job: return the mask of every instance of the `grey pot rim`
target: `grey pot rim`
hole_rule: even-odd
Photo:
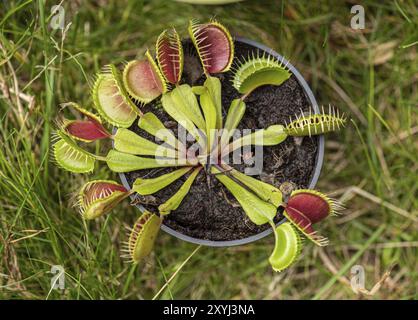
[[[167,233],[179,239],[190,243],[212,247],[227,247],[243,245],[251,243],[261,239],[272,233],[272,229],[270,228],[255,235],[240,239],[223,241],[217,241],[195,238],[181,233],[163,224],[162,223],[161,229]],[[320,113],[319,107],[311,89],[299,71],[282,56],[270,48],[255,41],[245,38],[239,37],[235,37],[235,41],[241,42],[247,44],[264,51],[282,61],[295,76],[300,84],[303,88],[308,99],[316,114]],[[318,150],[314,173],[309,184],[310,189],[314,188],[319,178],[323,163],[324,151],[324,136],[320,135],[318,140]],[[120,179],[124,187],[130,190],[131,188],[124,173],[119,173]],[[145,210],[143,206],[137,203],[136,207],[142,212]],[[283,219],[276,224],[277,226],[285,222],[287,219]],[[131,198],[134,199],[136,195],[132,195]]]

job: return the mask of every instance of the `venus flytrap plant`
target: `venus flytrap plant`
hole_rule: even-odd
[[[229,70],[232,64],[234,57],[234,45],[233,40],[229,32],[225,27],[215,20],[202,24],[195,20],[190,20],[188,29],[189,34],[197,51],[203,67],[204,71],[207,75],[225,72]]]
[[[95,163],[98,157],[79,146],[76,141],[87,143],[95,142],[94,141],[111,137],[110,133],[105,129],[100,118],[93,113],[88,111],[75,103],[71,102],[61,105],[64,107],[72,107],[86,119],[80,120],[60,119],[57,123],[57,128],[52,139],[56,141],[53,148],[53,158],[57,165],[66,170],[78,173],[88,173],[94,170]]]
[[[115,172],[127,172],[146,169],[179,166],[186,166],[192,164],[185,160],[181,162],[179,158],[171,158],[168,156],[173,155],[173,150],[168,150],[161,146],[157,147],[162,149],[161,154],[165,156],[154,158],[150,158],[138,156],[128,153],[122,152],[115,150],[110,150],[106,156],[101,156],[93,154],[80,147],[73,139],[61,131],[57,131],[56,135],[58,138],[54,146],[53,154],[55,162],[64,169],[77,173],[88,173],[93,171],[96,160],[102,161],[106,162],[109,168]],[[132,149],[128,142],[123,149],[128,150]],[[147,154],[150,152],[145,149],[140,152]],[[124,142],[119,140],[121,144]]]
[[[291,73],[286,69],[286,65],[265,53],[261,55],[257,52],[256,56],[253,51],[252,56],[239,62],[234,69],[233,85],[240,93],[244,94],[244,98],[257,88],[263,85],[280,85],[290,77]]]
[[[155,99],[167,91],[167,85],[161,72],[150,52],[147,50],[145,54],[146,60],[134,60],[127,63],[123,72],[123,83],[128,93],[137,103],[144,104],[148,103]]]
[[[96,115],[88,111],[77,104],[72,102],[61,105],[64,107],[72,107],[82,115],[86,119],[78,120],[80,119],[72,120],[64,119],[61,124],[57,124],[61,131],[65,131],[68,135],[74,139],[85,142],[89,143],[98,140],[108,138],[110,137],[110,133],[105,129],[100,118]]]
[[[234,57],[234,42],[228,30],[221,24],[217,21],[213,20],[208,23],[202,24],[195,20],[190,20],[188,31],[202,64],[204,72],[207,78],[203,85],[195,89],[195,93],[200,96],[200,105],[205,115],[206,123],[206,131],[207,143],[206,150],[209,154],[213,149],[213,145],[217,136],[217,131],[214,129],[222,130],[222,113],[221,90],[221,84],[218,78],[210,76],[213,74],[225,72],[229,70],[232,64]]]
[[[300,189],[292,192],[290,197],[287,202],[283,204],[284,210],[284,214],[289,221],[303,234],[311,241],[320,246],[324,246],[328,244],[328,239],[318,234],[313,228],[313,224],[317,223],[331,215],[337,215],[338,210],[342,208],[337,201],[331,199],[318,191],[305,189]]]
[[[122,79],[120,73],[113,64],[105,68],[103,72],[98,74],[95,81],[92,94],[94,104],[96,109],[103,118],[109,123],[118,127],[129,127],[135,120],[138,114],[141,115],[141,112],[135,105],[129,97],[122,83]]]
[[[87,117],[87,120],[62,120],[56,133],[58,140],[54,147],[54,157],[59,166],[70,171],[81,173],[89,172],[93,171],[96,160],[105,161],[112,170],[119,172],[137,170],[136,168],[152,168],[169,166],[162,160],[166,159],[168,163],[174,159],[180,160],[181,153],[171,148],[157,144],[141,137],[128,129],[120,128],[114,135],[110,135],[103,126],[99,117],[74,103],[65,104],[73,107],[78,111]],[[116,150],[110,150],[106,157],[93,154],[78,146],[76,140],[88,143],[105,138],[112,139]],[[152,158],[139,157],[135,155],[150,155],[158,157],[158,161]]]
[[[82,113],[88,116],[88,122],[79,123],[66,121],[57,132],[58,141],[54,147],[54,153],[58,164],[67,170],[80,173],[93,171],[95,160],[106,161],[110,169],[115,172],[126,172],[150,168],[178,166],[180,153],[185,151],[185,147],[164,125],[153,113],[144,114],[136,107],[131,99],[138,103],[144,104],[167,92],[165,80],[177,85],[181,78],[183,60],[181,47],[177,33],[174,29],[161,35],[157,46],[158,60],[161,66],[162,73],[147,50],[145,61],[133,61],[127,64],[123,73],[123,82],[118,70],[112,65],[108,66],[97,77],[92,94],[96,109],[110,124],[120,127],[114,135],[110,135],[101,125],[100,117],[79,108]],[[156,179],[152,183],[138,180],[131,192],[121,190],[109,181],[93,182],[87,184],[81,189],[79,203],[85,219],[92,219],[106,213],[124,198],[136,191],[140,194],[150,194],[163,187],[169,181],[174,181],[192,168],[186,166],[185,170],[179,169],[182,175],[170,174],[176,179]],[[155,215],[145,214],[134,225],[129,240],[130,259],[137,261],[150,251],[148,235],[161,223],[155,223]],[[190,119],[200,127],[204,127],[204,119],[201,115],[197,101],[189,86],[186,84],[178,87],[172,94],[173,100],[182,107],[183,114],[177,119],[186,121]],[[105,157],[95,155],[78,146],[74,139],[86,142],[91,142],[103,138],[113,139],[115,150],[110,150]],[[167,213],[176,208],[187,193],[200,170],[196,169],[186,182],[174,196],[161,206],[161,210]],[[150,141],[125,128],[131,125],[138,115],[140,117],[138,125],[141,129],[153,135],[173,148],[169,148]],[[144,158],[136,155],[152,155],[156,158]],[[183,165],[189,165],[194,163],[185,161]],[[192,126],[185,128],[192,132]],[[173,162],[174,157],[177,161]]]
[[[94,180],[86,183],[81,189],[78,195],[78,206],[79,206],[81,215],[86,219],[91,220],[109,212],[111,210],[121,201],[129,196],[133,192],[130,192],[123,186],[113,181],[107,180]]]
[[[132,227],[128,229],[128,241],[124,243],[122,251],[125,254],[121,256],[127,259],[127,260],[135,263],[142,260],[144,258],[149,255],[153,248],[155,240],[158,234],[162,222],[162,218],[153,213],[148,211],[144,211],[142,215],[138,218]]]
[[[289,123],[285,123],[285,131],[287,135],[294,136],[309,136],[326,133],[338,130],[345,125],[346,120],[345,115],[340,115],[338,110],[329,106],[328,115],[324,111],[324,107],[322,107],[322,114],[312,114],[310,110],[309,116],[306,116],[304,114],[302,110],[300,116],[296,115],[296,119],[294,120],[290,119]]]
[[[276,227],[273,222],[272,226],[275,238],[275,246],[272,253],[269,258],[269,262],[272,267],[274,271],[278,271],[279,272],[284,270],[294,263],[295,263],[301,252],[303,245],[303,241],[301,238],[299,233],[292,224],[288,222],[285,222],[280,225]]]
[[[170,30],[164,30],[160,35],[157,40],[156,47],[156,53],[158,64],[161,70],[162,75],[168,83],[175,85],[179,83],[181,79],[183,68],[184,60],[183,49],[180,38],[176,30],[173,28]]]
[[[76,142],[72,138],[68,136],[61,130],[57,130],[53,139],[55,142],[53,148],[53,159],[58,166],[66,170],[77,173],[85,173],[92,172],[94,169],[96,157],[92,154],[79,147]]]
[[[238,61],[233,68],[232,84],[242,96],[232,101],[224,119],[222,104],[222,84],[216,74],[230,70],[234,60],[234,42],[228,30],[216,21],[201,24],[196,21],[190,21],[188,30],[202,65],[205,78],[202,85],[194,86],[181,82],[184,63],[182,43],[175,29],[166,30],[159,35],[156,45],[156,60],[148,50],[143,60],[135,60],[127,63],[122,73],[113,65],[106,67],[97,77],[92,94],[95,108],[105,121],[119,128],[113,135],[109,133],[98,116],[73,104],[86,120],[65,120],[57,131],[58,142],[54,146],[54,155],[58,164],[65,169],[79,173],[93,172],[96,160],[106,162],[111,171],[121,173],[156,168],[172,168],[160,176],[149,178],[136,178],[130,191],[112,181],[99,180],[87,183],[80,191],[79,203],[85,219],[93,219],[107,213],[126,197],[136,195],[137,199],[155,194],[182,178],[181,187],[173,192],[167,200],[159,205],[156,213],[145,210],[132,227],[124,250],[131,261],[138,262],[150,253],[157,234],[164,217],[179,208],[200,174],[206,174],[208,181],[212,175],[223,185],[238,202],[249,219],[256,225],[271,224],[275,237],[275,247],[269,259],[273,269],[277,271],[284,270],[296,260],[301,250],[302,234],[320,246],[326,244],[326,240],[315,233],[311,225],[333,214],[336,203],[317,191],[301,189],[285,195],[280,188],[240,172],[228,163],[229,153],[243,147],[252,145],[269,147],[280,144],[288,137],[317,135],[340,129],[345,123],[345,118],[332,110],[327,114],[296,115],[289,123],[275,124],[235,139],[234,134],[246,112],[246,100],[252,92],[265,85],[279,86],[291,77],[291,73],[283,63],[265,53],[257,53],[242,61]],[[176,135],[151,111],[143,113],[143,106],[159,97],[165,113],[182,126],[197,143],[198,150]],[[90,143],[102,139],[113,141],[113,149],[104,156],[93,154],[81,148],[77,142]],[[281,209],[288,221],[276,227],[275,222]],[[140,133],[127,129],[137,120]],[[143,138],[142,131],[156,138],[156,142]]]
[[[345,118],[335,114],[312,115],[299,117],[285,126],[279,125],[273,125],[266,129],[244,136],[228,145],[229,141],[233,134],[233,130],[237,127],[245,111],[245,105],[244,100],[257,88],[264,85],[280,85],[292,75],[281,62],[271,58],[265,54],[261,56],[258,54],[244,61],[234,70],[233,86],[244,96],[232,102],[227,117],[225,129],[220,138],[221,159],[227,154],[242,146],[249,145],[262,145],[266,146],[279,144],[289,136],[299,136],[321,134],[337,129],[345,124]],[[269,214],[269,208],[262,204],[271,201],[276,208],[283,205],[281,191],[273,187],[269,188],[267,184],[245,175],[231,168],[221,171],[217,167],[211,171],[227,188],[235,197],[251,220],[257,224],[263,224],[267,222],[272,224],[276,241],[276,246],[270,261],[275,270],[280,271],[292,263],[300,252],[300,243],[297,231],[290,227],[275,228],[273,221],[274,215]],[[316,243],[320,245],[324,244],[323,239],[313,233],[307,225],[298,225],[299,220],[295,220],[295,225]],[[287,248],[292,250],[280,250],[280,245],[286,249],[286,245],[277,243],[284,236],[289,239]],[[208,75],[210,68],[209,62],[201,58],[205,72],[210,80]],[[191,35],[200,56],[199,46],[206,43],[198,42],[199,37]],[[263,202],[256,200],[251,193],[246,192],[246,187],[255,193]],[[196,88],[195,92],[202,97],[205,93],[202,88]],[[203,111],[207,103],[201,99],[201,104]],[[211,155],[211,159],[218,159],[218,154]],[[205,52],[203,58],[211,54],[209,52]],[[219,153],[219,147],[214,151]],[[198,33],[195,28],[194,34]],[[294,256],[289,256],[290,252]],[[288,257],[282,261],[283,257]]]

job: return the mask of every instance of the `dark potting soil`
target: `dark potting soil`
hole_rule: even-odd
[[[182,202],[178,209],[170,213],[164,220],[165,225],[183,234],[196,238],[217,241],[242,239],[259,233],[270,226],[257,226],[251,222],[229,191],[213,176],[209,176],[209,184],[205,171],[201,170],[189,193]],[[289,79],[279,86],[266,86],[256,89],[246,100],[246,112],[240,124],[238,129],[258,129],[265,128],[273,124],[283,124],[302,112],[308,112],[311,107],[301,86],[293,74]],[[318,139],[305,137],[300,139],[289,137],[279,145],[263,148],[263,173],[255,177],[277,186],[286,181],[292,182],[300,188],[308,186],[313,174],[318,150]],[[185,57],[183,82],[193,85],[198,85],[203,83],[205,79],[199,60],[193,47],[189,42],[184,42]],[[173,195],[180,187],[187,178],[187,174],[166,188],[150,196],[138,196],[137,200],[147,209],[154,212],[158,212],[157,207]],[[222,101],[224,118],[232,100],[240,95],[231,84],[232,72],[216,75],[222,82]],[[144,112],[151,111],[171,129],[176,133],[177,125],[163,110],[159,100],[142,108]],[[150,178],[175,170],[170,168],[143,170],[126,173],[126,177],[130,187],[138,176]],[[242,42],[235,42],[235,59],[245,57],[254,51],[260,50]],[[136,122],[130,129],[154,142],[154,138],[138,128]],[[232,165],[243,173],[246,164]],[[278,213],[276,220],[282,219],[282,214]]]

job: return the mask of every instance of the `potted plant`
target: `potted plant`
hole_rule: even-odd
[[[130,231],[124,250],[128,259],[136,263],[150,253],[161,226],[168,232],[188,241],[217,246],[244,244],[260,238],[272,230],[275,237],[275,246],[269,260],[273,270],[280,271],[288,267],[297,259],[302,246],[301,237],[305,237],[322,246],[327,244],[327,239],[316,232],[313,225],[336,212],[338,204],[323,194],[312,189],[318,177],[322,161],[323,141],[316,136],[341,128],[347,120],[333,109],[326,113],[320,113],[311,92],[297,71],[276,54],[243,39],[233,40],[228,30],[215,20],[204,24],[192,20],[188,28],[190,39],[182,41],[175,29],[165,30],[157,39],[155,59],[148,50],[143,60],[134,60],[126,64],[121,72],[115,65],[106,66],[97,76],[92,95],[97,115],[73,103],[66,103],[82,115],[83,119],[61,121],[56,131],[57,141],[54,145],[54,156],[58,165],[67,170],[79,173],[92,172],[97,161],[105,162],[112,171],[121,174],[122,183],[105,180],[95,180],[83,185],[79,193],[78,202],[83,218],[94,219],[107,213],[125,198],[132,196],[132,205],[138,205],[142,212]],[[112,139],[113,147],[105,156],[92,153],[81,147],[79,143],[90,143],[101,139]],[[104,126],[102,119],[116,128],[112,133]]]

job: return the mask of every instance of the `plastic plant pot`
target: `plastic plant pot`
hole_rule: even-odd
[[[257,234],[244,238],[235,240],[219,241],[215,241],[196,238],[183,234],[163,224],[161,229],[173,236],[184,241],[200,245],[215,247],[224,247],[244,245],[251,243],[263,238],[272,233],[272,229],[270,228]],[[303,77],[298,71],[298,70],[279,54],[273,50],[255,41],[244,38],[236,37],[234,42],[240,42],[252,46],[256,49],[262,50],[277,58],[278,60],[282,61],[296,78],[303,89],[307,98],[315,113],[320,113],[316,100],[309,86]],[[322,168],[324,151],[324,136],[320,135],[318,138],[318,150],[314,169],[308,188],[313,189],[317,182]],[[124,187],[130,190],[131,188],[124,173],[120,173],[119,176]],[[135,206],[137,206],[139,210],[143,211],[145,209],[140,204]],[[286,221],[285,218],[280,221],[276,224],[278,225]],[[132,199],[134,199],[136,195],[131,195]]]

